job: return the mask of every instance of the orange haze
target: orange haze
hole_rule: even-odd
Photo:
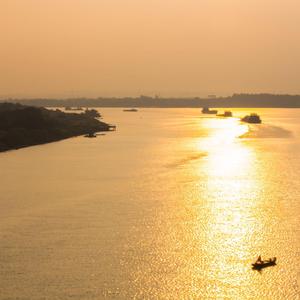
[[[28,97],[104,96],[118,96],[146,94],[158,94],[164,96],[185,96],[215,94],[228,94],[236,92],[300,93],[300,0],[123,0],[0,0],[0,96]]]

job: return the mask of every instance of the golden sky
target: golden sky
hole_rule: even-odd
[[[44,0],[0,0],[0,96],[25,97],[116,96],[133,96],[142,94],[168,96],[204,96],[208,94],[227,95],[236,92],[300,93],[300,0],[294,0]]]

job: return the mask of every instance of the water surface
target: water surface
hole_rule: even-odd
[[[219,118],[201,115],[199,109],[141,109],[136,113],[125,113],[120,109],[98,109],[104,115],[104,120],[117,125],[117,131],[94,139],[79,137],[45,145],[26,148],[0,154],[0,299],[194,299],[298,299],[300,279],[299,259],[300,173],[300,126],[298,109],[256,109],[263,119],[263,124],[249,126],[234,118]],[[259,272],[251,270],[251,262],[260,254],[264,257],[278,256],[278,265]],[[242,116],[250,111],[237,109],[233,111],[236,116]]]

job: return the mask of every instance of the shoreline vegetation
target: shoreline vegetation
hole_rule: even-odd
[[[52,107],[117,107],[128,108],[132,107],[167,108],[190,108],[211,107],[234,108],[300,108],[300,95],[291,95],[261,94],[233,94],[232,96],[226,97],[218,97],[215,95],[211,95],[206,98],[193,97],[187,98],[165,98],[156,96],[152,97],[142,95],[139,97],[135,97],[114,98],[116,97],[83,98],[53,99],[41,98],[29,99],[14,99],[12,98],[0,100],[1,101],[16,103],[33,106]]]
[[[41,107],[25,106],[25,105],[10,103],[0,103],[0,152],[36,145],[53,142],[77,136],[98,132],[110,130],[115,127],[98,120],[97,117],[100,117],[99,113],[95,110],[88,110],[81,113],[67,113],[63,112],[58,109],[52,110]]]

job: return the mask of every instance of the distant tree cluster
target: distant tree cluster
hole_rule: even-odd
[[[160,107],[164,108],[173,107],[231,107],[277,107],[300,108],[300,95],[286,95],[264,94],[233,94],[232,96],[226,97],[218,97],[215,95],[210,95],[206,98],[192,97],[194,98],[176,98],[172,97],[164,98],[156,96],[157,97],[151,97],[143,95],[139,97],[109,98],[86,98],[64,99],[9,99],[9,102],[20,103],[35,106],[58,107]]]

